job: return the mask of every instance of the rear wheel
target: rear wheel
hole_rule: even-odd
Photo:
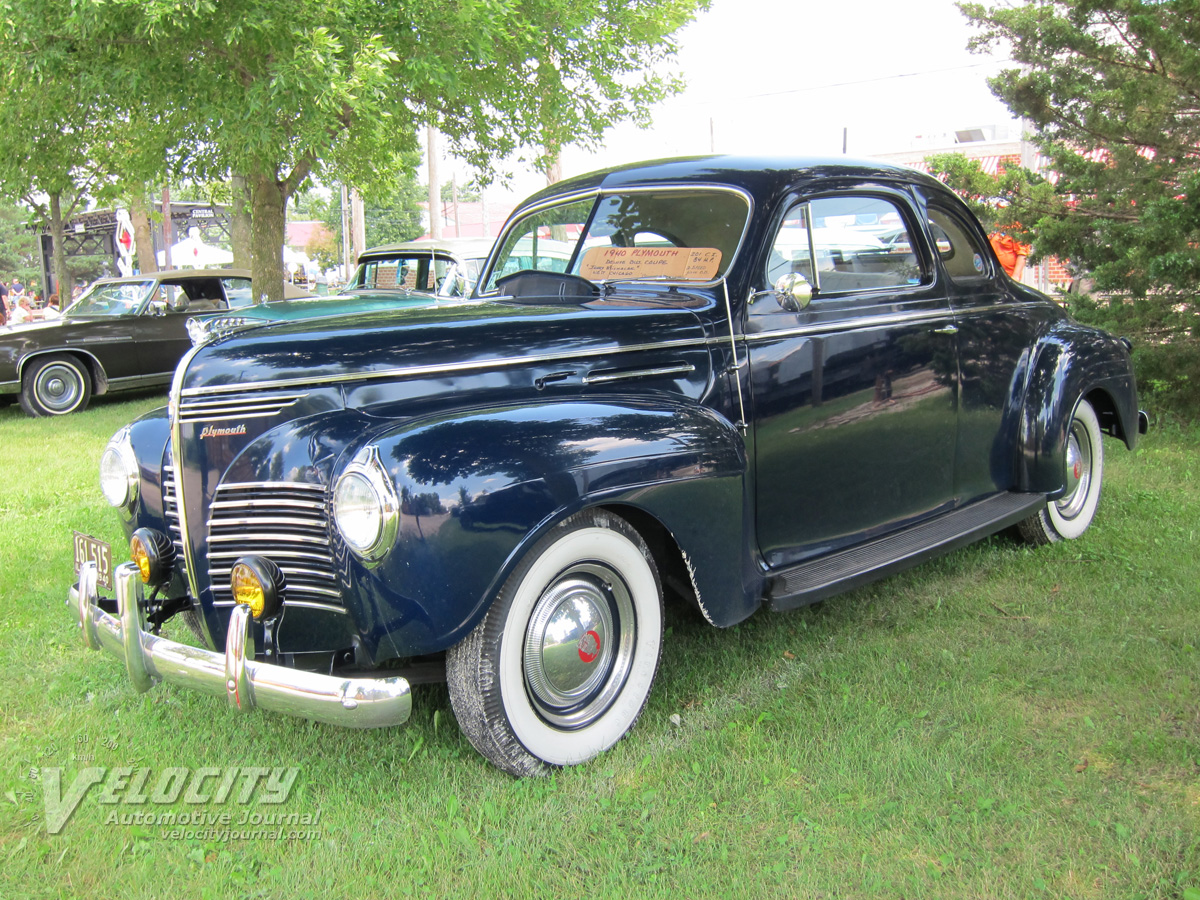
[[[644,540],[625,520],[608,512],[586,511],[566,519],[535,545],[508,580],[481,623],[447,654],[447,677],[451,703],[462,730],[475,749],[500,768],[515,775],[545,774],[549,767],[582,763],[615,745],[633,726],[645,705],[658,665],[662,632],[662,605],[659,575]]]
[[[90,399],[92,391],[90,378],[82,363],[74,357],[63,354],[37,358],[26,368],[22,381],[20,400],[21,407],[28,414],[36,417],[61,415],[85,409]]]
[[[1020,523],[1018,528],[1021,535],[1029,544],[1040,545],[1077,538],[1085,532],[1093,520],[1099,503],[1103,476],[1103,454],[1102,435],[1096,413],[1088,401],[1081,399],[1075,409],[1067,436],[1065,459],[1066,490],[1062,496],[1050,502],[1041,510]]]

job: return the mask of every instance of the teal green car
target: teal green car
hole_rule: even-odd
[[[419,308],[466,303],[491,246],[491,240],[467,239],[447,239],[439,241],[422,240],[383,246],[366,251],[359,257],[357,269],[341,292],[333,295],[292,298],[277,302],[249,305],[225,313],[194,317],[187,322],[187,330],[193,344],[199,345],[229,333],[268,322],[303,320],[347,315],[382,309]]]

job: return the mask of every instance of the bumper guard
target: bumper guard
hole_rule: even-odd
[[[251,619],[247,606],[235,607],[230,618],[224,654],[179,643],[145,632],[143,589],[137,566],[128,562],[116,567],[114,581],[119,614],[116,618],[99,608],[96,563],[88,562],[81,567],[78,584],[69,590],[68,603],[77,614],[85,645],[94,650],[104,649],[123,660],[134,688],[142,693],[161,681],[227,698],[230,705],[242,711],[260,708],[346,727],[363,728],[387,727],[404,723],[411,713],[410,683],[403,677],[373,678],[342,678],[246,659]]]

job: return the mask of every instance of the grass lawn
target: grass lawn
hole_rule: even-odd
[[[99,454],[113,430],[164,399],[149,395],[129,401],[98,400],[88,412],[56,420],[27,420],[16,406],[0,408],[0,784],[0,897],[381,897],[408,896],[930,898],[1200,898],[1200,430],[1159,429],[1133,454],[1108,439],[1106,483],[1097,523],[1082,540],[1032,551],[1002,535],[812,609],[782,615],[760,614],[735,629],[715,630],[684,609],[669,610],[662,667],[647,709],[629,738],[598,760],[545,779],[515,781],[484,762],[458,733],[444,687],[416,687],[414,717],[401,729],[355,732],[268,714],[239,716],[214,698],[163,687],[136,695],[117,659],[85,649],[64,603],[71,577],[70,532],[75,528],[110,540],[123,560],[121,529],[96,487]],[[43,793],[56,770],[64,793],[87,768],[150,768],[152,787],[174,766],[195,786],[198,770],[213,767],[207,794],[233,766],[299,769],[283,804],[242,803],[236,789],[222,802],[130,802],[129,790],[107,804],[100,785],[90,789],[58,833],[48,833]],[[159,822],[158,816],[229,814],[232,828],[265,833],[229,839]]]

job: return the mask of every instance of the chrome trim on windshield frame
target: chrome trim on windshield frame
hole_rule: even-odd
[[[744,189],[730,185],[706,182],[697,182],[682,184],[641,184],[634,186],[612,186],[605,188],[602,184],[583,190],[558,195],[514,211],[494,244],[477,284],[486,285],[490,278],[496,255],[517,223],[532,214],[559,206],[565,206],[591,197],[597,201],[606,196],[660,192],[692,192],[715,191],[734,194],[742,198],[747,204],[747,213],[736,246],[720,277],[707,282],[679,281],[661,282],[673,285],[684,285],[695,288],[714,287],[725,279],[740,254],[755,211],[754,198]],[[503,299],[496,288],[479,294],[479,298],[492,298]],[[575,250],[579,249],[577,240]]]

